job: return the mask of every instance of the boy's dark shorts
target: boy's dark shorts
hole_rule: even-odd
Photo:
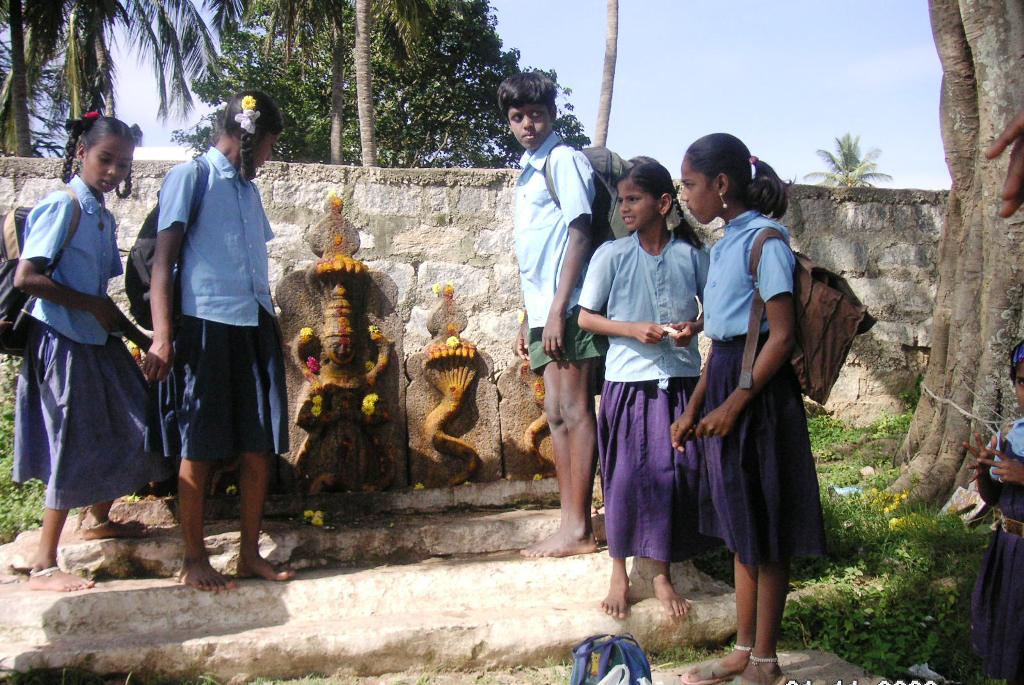
[[[606,355],[608,347],[607,337],[582,330],[578,325],[579,307],[574,307],[565,324],[563,361],[581,361],[589,359],[600,359]],[[546,365],[554,360],[545,353],[542,339],[543,327],[529,329],[528,344],[528,349],[532,371],[540,373]]]

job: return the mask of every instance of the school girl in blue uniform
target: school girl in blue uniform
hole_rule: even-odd
[[[70,123],[64,177],[70,191],[54,191],[34,207],[26,220],[25,239],[14,285],[34,297],[26,349],[17,386],[13,480],[20,483],[35,478],[47,483],[41,535],[30,573],[29,589],[72,592],[94,586],[92,582],[59,570],[57,560],[58,543],[69,509],[89,506],[82,537],[93,538],[140,535],[142,527],[112,521],[107,517],[113,500],[170,475],[166,460],[143,450],[147,411],[147,385],[120,336],[125,335],[143,350],[149,347],[149,339],[128,321],[107,295],[108,280],[122,273],[114,217],[104,204],[104,196],[125,182],[124,197],[131,192],[130,170],[138,132],[119,120],[92,113]],[[73,156],[81,163],[80,173],[69,180]],[[64,247],[77,213],[78,228]],[[48,276],[47,272],[59,255],[56,268]]]
[[[601,246],[592,258],[580,297],[580,327],[609,338],[598,424],[598,439],[605,510],[605,527],[613,569],[608,596],[601,604],[605,612],[617,618],[627,617],[629,581],[625,563],[626,557],[645,557],[655,561],[654,590],[669,615],[675,619],[687,613],[688,602],[676,592],[670,580],[669,563],[693,557],[719,541],[698,534],[697,511],[699,464],[696,443],[690,442],[682,453],[672,449],[669,426],[682,412],[700,376],[701,360],[696,338],[703,325],[698,308],[707,276],[708,255],[679,209],[671,176],[666,168],[650,158],[637,158],[618,186],[621,215],[631,234]],[[679,223],[674,231],[668,229],[669,213],[678,212]]]
[[[288,417],[282,345],[271,299],[266,244],[273,236],[254,180],[258,168],[266,162],[283,128],[283,115],[270,97],[258,91],[246,91],[231,98],[222,115],[216,144],[205,155],[207,186],[194,223],[189,224],[193,191],[202,176],[195,162],[178,165],[169,172],[162,186],[151,299],[154,327],[154,343],[143,365],[148,377],[160,381],[160,423],[152,437],[162,436],[164,453],[181,457],[179,480],[180,519],[186,546],[181,581],[200,590],[217,591],[233,588],[235,583],[211,567],[203,538],[203,513],[210,474],[217,461],[240,457],[241,541],[238,575],[254,575],[270,580],[288,580],[293,573],[274,569],[259,553],[258,544],[272,455],[288,451]],[[173,322],[174,298],[180,294],[181,320]],[[173,265],[178,263],[180,291],[175,293]]]
[[[682,675],[684,685],[707,685],[734,679],[734,683],[784,683],[775,650],[787,593],[790,558],[824,554],[824,532],[818,487],[798,380],[788,362],[794,340],[793,272],[796,260],[787,242],[773,238],[765,242],[755,283],[748,264],[753,242],[762,229],[772,227],[788,237],[788,231],[774,219],[783,216],[787,206],[787,188],[771,167],[753,156],[737,137],[722,132],[703,137],[689,146],[682,164],[682,195],[694,217],[704,224],[721,217],[726,223],[723,237],[714,245],[704,295],[705,333],[713,343],[704,372],[683,415],[672,425],[672,440],[679,450],[695,435],[702,443],[708,496],[701,498],[700,531],[722,539],[734,555],[738,639],[734,651],[723,659]],[[760,328],[761,339],[753,370],[753,387],[739,388],[743,350],[755,287],[767,305]]]

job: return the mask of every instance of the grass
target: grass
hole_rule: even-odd
[[[12,482],[14,429],[14,413],[13,392],[4,392],[0,402],[0,543],[10,542],[20,531],[40,525],[43,509],[45,487],[43,483],[34,481],[21,485]]]

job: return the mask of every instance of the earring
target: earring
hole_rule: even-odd
[[[723,210],[728,208],[728,206],[724,199],[724,195],[721,191],[719,194],[722,205]]]

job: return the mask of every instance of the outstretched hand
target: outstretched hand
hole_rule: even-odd
[[[1010,454],[995,448],[995,441],[994,437],[987,446],[979,434],[975,433],[975,445],[968,442],[963,443],[964,448],[975,457],[975,462],[968,467],[975,470],[975,479],[981,474],[980,468],[988,467],[988,472],[993,479],[1000,479],[1004,483],[1019,485],[1024,485],[1024,463]]]
[[[1002,218],[1007,218],[1017,211],[1024,202],[1024,110],[1022,110],[1007,126],[985,154],[987,159],[991,160],[1001,155],[1008,147],[1012,146],[1007,174],[1003,189],[999,214]]]

